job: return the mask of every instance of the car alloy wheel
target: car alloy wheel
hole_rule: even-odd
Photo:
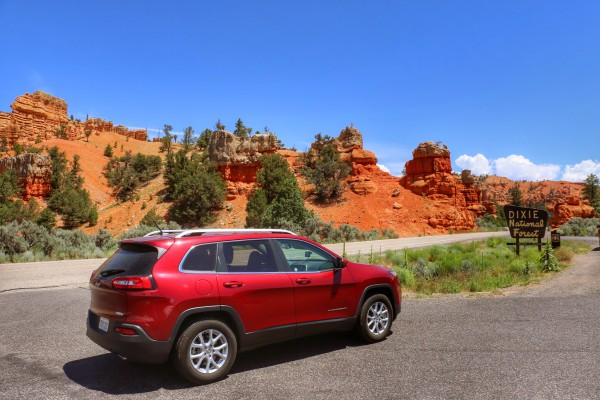
[[[189,354],[189,358],[194,368],[201,373],[214,373],[223,367],[227,359],[229,351],[229,346],[227,339],[223,333],[216,329],[208,329],[199,333],[190,344]]]
[[[389,322],[389,311],[386,305],[382,301],[377,301],[371,305],[367,313],[367,326],[370,332],[375,335],[380,335],[385,332],[388,326]]]

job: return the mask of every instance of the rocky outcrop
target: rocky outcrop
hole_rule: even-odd
[[[272,134],[256,134],[248,138],[239,138],[232,133],[224,130],[218,130],[213,133],[208,148],[208,154],[211,161],[213,161],[225,180],[232,182],[236,182],[251,183],[255,182],[259,165],[259,159],[262,154],[274,154],[278,149],[276,137]]]
[[[49,196],[51,189],[50,178],[51,180],[51,169],[52,163],[50,157],[46,155],[34,154],[29,153],[13,157],[9,157],[0,159],[0,173],[8,170],[12,170],[16,172],[21,186],[23,187],[23,193],[25,198],[36,197],[45,197]]]
[[[350,189],[355,193],[361,195],[368,195],[377,192],[377,185],[368,178],[362,177],[353,177],[349,179]]]
[[[355,175],[359,172],[365,172],[364,168],[361,169],[359,166],[368,167],[367,170],[372,170],[376,165],[378,160],[373,152],[363,149],[363,140],[361,132],[352,125],[342,129],[339,136],[322,141],[316,141],[311,144],[311,151],[318,151],[319,146],[327,144],[331,144],[340,155],[340,160],[349,164],[352,168]],[[377,171],[380,169],[376,167]]]
[[[346,152],[350,151],[354,149],[363,149],[363,140],[362,133],[352,125],[343,129],[337,139],[334,139],[334,144],[339,152]]]
[[[15,143],[32,143],[39,139],[43,140],[55,137],[56,131],[62,124],[66,124],[69,120],[67,116],[67,105],[65,101],[43,92],[38,91],[32,94],[26,94],[17,98],[11,105],[12,113],[0,112],[0,138],[5,138],[7,144],[11,145]]]
[[[41,140],[45,140],[57,137],[69,140],[79,140],[87,137],[86,133],[98,135],[104,132],[112,132],[139,140],[147,140],[147,130],[131,130],[121,125],[113,126],[112,122],[107,122],[99,118],[91,118],[85,121],[72,120],[67,117],[68,113],[67,103],[63,100],[41,91],[37,91],[32,94],[27,94],[20,96],[11,104],[12,113],[0,112],[0,139],[4,140],[8,146],[17,143],[25,145],[29,145]]]
[[[450,152],[447,147],[429,141],[420,144],[413,152],[413,159],[407,162],[405,166],[406,170],[406,175],[401,180],[402,185],[416,194],[428,196],[440,194],[450,197],[455,197],[459,191],[458,185],[460,184],[457,179],[452,173],[450,156]]]
[[[552,216],[550,219],[550,223],[553,227],[557,227],[567,222],[574,217],[585,218],[592,218],[600,216],[597,213],[587,200],[582,200],[577,196],[572,195],[563,200],[558,200],[551,209]]]
[[[475,179],[469,170],[462,171],[460,180],[452,171],[450,152],[447,146],[429,141],[420,144],[413,152],[413,159],[405,164],[406,175],[400,179],[400,184],[407,189],[418,195],[424,196],[435,202],[452,206],[454,210],[439,212],[428,219],[428,224],[433,228],[438,228],[462,230],[474,229],[476,218],[485,215],[489,210],[493,210],[493,204],[486,205],[482,201],[481,190],[475,185]]]

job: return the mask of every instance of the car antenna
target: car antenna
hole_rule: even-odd
[[[159,225],[154,218],[151,218],[152,221],[156,226],[160,232],[160,235],[163,236],[164,234],[162,230]]]

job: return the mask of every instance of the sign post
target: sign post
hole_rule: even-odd
[[[520,246],[525,245],[538,245],[538,251],[541,251],[542,243],[542,239],[545,235],[548,222],[548,212],[544,210],[506,205],[504,211],[507,221],[511,237],[516,239],[516,243],[507,243],[510,245],[516,245],[516,254],[520,256]],[[537,242],[521,242],[520,239],[537,239]]]

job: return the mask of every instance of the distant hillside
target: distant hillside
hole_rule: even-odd
[[[427,235],[476,229],[476,219],[488,213],[495,214],[497,207],[510,201],[509,190],[517,184],[526,204],[545,204],[553,213],[553,224],[561,224],[574,216],[591,217],[594,209],[581,200],[582,184],[567,182],[514,182],[502,177],[473,177],[467,170],[460,175],[452,172],[449,148],[431,142],[419,143],[406,167],[406,177],[396,177],[378,169],[376,155],[363,148],[362,134],[354,126],[343,128],[332,142],[343,161],[352,168],[340,201],[326,205],[317,203],[310,193],[311,187],[300,173],[302,158],[299,152],[279,148],[269,134],[251,135],[245,140],[223,130],[214,131],[207,149],[210,158],[216,165],[227,185],[227,200],[212,226],[217,227],[244,227],[246,215],[246,204],[255,184],[261,154],[279,153],[285,157],[292,168],[306,196],[306,205],[325,221],[356,226],[363,230],[378,229],[392,229],[401,236]],[[136,226],[149,210],[154,209],[160,215],[165,215],[170,205],[163,197],[165,187],[162,174],[141,187],[132,201],[120,202],[114,195],[103,172],[110,158],[103,155],[108,145],[115,156],[123,156],[127,152],[166,157],[159,142],[149,142],[144,131],[132,131],[101,119],[78,121],[67,118],[67,103],[42,92],[19,97],[12,106],[12,113],[0,113],[0,137],[3,149],[0,170],[16,167],[17,163],[9,160],[17,151],[26,151],[31,146],[39,149],[57,146],[70,159],[79,154],[84,185],[98,208],[99,216],[96,227],[82,227],[86,232],[95,232],[101,227],[117,235]],[[49,173],[46,166],[38,160],[36,166],[19,165],[21,178],[26,187],[26,198],[35,197],[43,201],[47,200]],[[174,143],[172,152],[184,147],[181,143]]]

